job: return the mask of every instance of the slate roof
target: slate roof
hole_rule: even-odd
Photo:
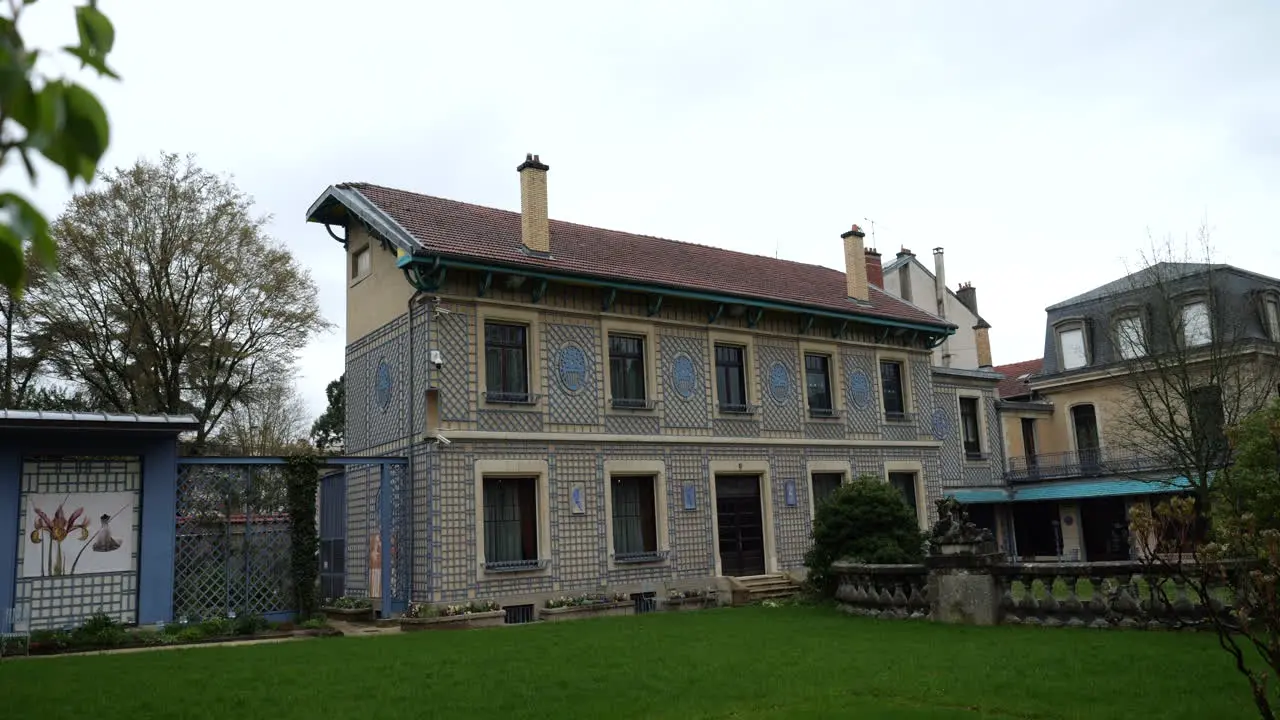
[[[1029,395],[1029,390],[1026,379],[1020,379],[1024,375],[1041,373],[1043,366],[1043,358],[1039,358],[995,367],[993,371],[1005,377],[998,383],[997,390],[998,396],[1002,399]]]
[[[1068,299],[1049,306],[1045,311],[1052,311],[1085,302],[1104,298],[1151,285],[1158,279],[1170,281],[1202,273],[1212,269],[1219,270],[1231,267],[1226,265],[1212,265],[1205,263],[1184,263],[1162,262],[1140,270]]]
[[[742,297],[745,303],[756,299],[945,328],[954,325],[872,286],[868,303],[857,304],[848,298],[845,273],[829,268],[678,241],[599,228],[550,219],[550,258],[528,253],[521,241],[521,217],[519,213],[365,183],[346,183],[334,187],[357,192],[406,231],[424,250],[450,257],[589,277]]]

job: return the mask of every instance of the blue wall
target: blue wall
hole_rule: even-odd
[[[23,458],[37,456],[84,456],[89,455],[138,456],[142,458],[142,475],[138,574],[138,623],[146,624],[171,620],[173,595],[177,453],[176,436],[171,432],[65,429],[51,428],[39,431],[6,431],[0,441],[0,608],[13,606],[15,596],[18,535],[21,522],[20,490]]]

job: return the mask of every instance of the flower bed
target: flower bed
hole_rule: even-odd
[[[666,604],[667,608],[674,611],[697,610],[717,605],[715,591],[696,589],[687,589],[685,590],[673,590],[669,592]]]
[[[505,612],[497,602],[485,600],[458,605],[437,606],[428,604],[411,603],[405,613],[399,620],[401,631],[467,629],[499,626],[505,623]]]
[[[634,613],[634,603],[628,596],[621,594],[608,595],[587,593],[582,595],[561,597],[549,600],[539,614],[540,619],[552,622],[604,616],[629,615]]]
[[[321,611],[327,616],[341,619],[352,622],[374,622],[375,616],[372,601],[368,598],[361,598],[344,596],[339,598],[327,599],[322,604]]]
[[[326,625],[323,619],[315,618],[296,627],[292,622],[270,623],[259,616],[245,615],[194,621],[187,619],[163,625],[154,630],[129,627],[102,613],[89,618],[84,625],[73,629],[33,630],[29,640],[29,648],[23,648],[24,640],[9,639],[5,643],[5,655],[48,655],[93,652],[118,649],[206,644],[223,642],[342,634]]]

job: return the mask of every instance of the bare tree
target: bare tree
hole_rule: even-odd
[[[282,455],[306,443],[310,418],[291,378],[258,389],[232,406],[223,419],[211,442],[220,451],[232,454],[249,455]]]
[[[105,175],[103,188],[76,196],[51,228],[62,254],[56,280],[31,293],[29,310],[38,330],[49,340],[48,358],[53,374],[89,392],[109,411],[191,413],[201,422],[194,443],[200,449],[230,409],[263,391],[293,367],[297,353],[312,336],[331,327],[319,314],[316,283],[286,248],[265,233],[266,218],[252,215],[252,201],[229,181],[199,168],[192,159],[165,153],[157,163],[143,161]]]
[[[1209,514],[1211,480],[1229,459],[1226,430],[1263,408],[1277,387],[1276,342],[1266,336],[1263,308],[1232,268],[1215,262],[1207,231],[1200,229],[1198,254],[1180,250],[1170,241],[1155,243],[1142,256],[1142,267],[1127,277],[1119,295],[1111,299],[1110,337],[1118,362],[1115,372],[1128,392],[1112,411],[1118,431],[1110,434],[1130,458],[1142,458],[1131,470],[1154,469],[1172,471],[1164,482],[1175,483],[1194,495],[1201,518]]]

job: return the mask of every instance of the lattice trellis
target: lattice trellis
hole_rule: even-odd
[[[264,614],[290,611],[290,540],[286,493],[282,466],[184,464],[179,467],[174,565],[174,616],[183,618],[224,617],[230,612]]]
[[[412,536],[411,478],[406,465],[394,464],[386,466],[385,470],[375,469],[373,475],[374,489],[371,502],[366,506],[367,521],[366,526],[383,537],[381,552],[388,556],[387,565],[389,569],[388,581],[383,584],[389,588],[393,612],[402,610],[409,599],[413,573],[411,540]],[[369,589],[370,596],[383,597],[384,587],[374,587]],[[383,495],[384,491],[390,493],[384,508]],[[388,526],[384,532],[381,522],[384,516]],[[383,471],[387,474],[385,486],[382,476]],[[374,568],[380,576],[382,567]]]

